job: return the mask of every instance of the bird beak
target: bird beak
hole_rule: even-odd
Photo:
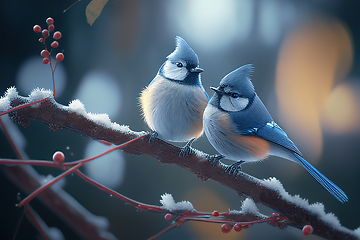
[[[214,91],[215,91],[215,92],[220,94],[221,93],[223,92],[220,90],[219,91],[219,86],[218,88],[212,87],[209,88]]]
[[[202,68],[197,67],[195,68],[190,69],[190,72],[195,73],[200,73],[204,71]]]

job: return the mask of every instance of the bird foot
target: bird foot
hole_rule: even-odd
[[[184,147],[182,147],[180,152],[179,155],[179,156],[184,157],[191,155],[191,154],[193,151],[191,146],[192,144],[195,140],[195,138],[193,138],[189,140]]]
[[[211,155],[207,157],[209,158],[208,159],[211,163],[211,164],[215,165],[219,165],[220,160],[225,157],[222,155]]]
[[[155,131],[149,131],[148,134],[150,135],[149,139],[149,143],[153,143],[158,136],[158,133]]]
[[[236,175],[240,172],[242,171],[241,164],[245,162],[246,161],[239,161],[227,166],[225,169],[225,173],[226,172],[232,175]]]

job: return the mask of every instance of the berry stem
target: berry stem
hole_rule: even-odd
[[[44,185],[43,185],[33,192],[22,201],[20,203],[18,206],[18,207],[22,207],[23,205],[27,204],[35,197],[43,191],[57,182],[61,179],[68,175],[72,173],[77,169],[84,165],[84,163],[80,163],[78,164],[64,172]]]
[[[136,207],[135,208],[147,211],[166,212],[163,208],[157,206],[145,204],[134,200],[127,197],[103,185],[91,179],[85,175],[77,169],[76,168],[75,173],[78,175],[83,179],[91,184],[104,191],[124,201],[132,206]]]
[[[77,1],[70,5],[68,8],[63,11],[64,14],[66,11],[67,11],[77,3],[81,1],[82,0],[77,0]]]
[[[30,165],[34,166],[36,165],[40,166],[55,167],[61,167],[59,163],[53,161],[37,160],[23,160],[5,159],[0,159],[0,164],[3,165]]]
[[[129,141],[122,144],[105,152],[93,157],[86,159],[82,159],[77,161],[64,163],[60,164],[56,162],[52,161],[40,160],[24,160],[4,159],[0,159],[0,164],[5,165],[35,165],[51,167],[59,167],[64,169],[65,170],[76,165],[81,163],[85,163],[100,157],[111,152],[119,149],[124,147],[133,142],[145,136],[146,135],[142,135]]]
[[[15,153],[18,159],[23,159],[23,158],[11,137],[6,127],[1,118],[0,119],[0,124],[3,131],[7,139]],[[17,161],[16,159],[15,161]]]
[[[54,68],[52,67],[52,63],[50,60],[50,66],[52,73],[53,87],[53,96],[55,100],[56,91],[55,90],[55,81],[54,76],[57,65],[58,62],[57,61]]]
[[[40,234],[44,240],[49,240],[48,236],[46,235],[41,226],[39,223],[39,222],[35,216],[35,215],[32,210],[28,205],[29,204],[25,204],[25,208],[30,218],[33,222],[38,230]]]
[[[178,224],[174,223],[173,224],[163,230],[157,234],[148,239],[149,240],[153,240],[159,237],[170,230],[176,227],[177,225]]]
[[[122,148],[133,142],[142,138],[147,135],[142,135],[140,136],[135,138],[122,144],[115,147],[100,154],[96,156],[87,159],[83,159],[76,161],[62,164],[65,166],[63,167],[70,167],[76,164],[81,163],[85,163],[93,160],[107,154],[111,152]]]

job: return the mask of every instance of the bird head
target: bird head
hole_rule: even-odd
[[[204,71],[199,66],[199,62],[198,58],[196,54],[190,46],[181,37],[177,36],[176,39],[176,48],[171,54],[167,56],[167,59],[160,69],[160,74],[164,77],[170,80],[180,82],[178,83],[185,84],[194,85],[201,84],[199,74]]]
[[[217,107],[225,111],[231,112],[235,112],[244,110],[248,108],[251,104],[255,96],[255,92],[254,87],[251,81],[251,75],[253,72],[253,67],[251,64],[247,64],[233,71],[225,76],[220,82],[220,86],[216,88],[211,86],[211,88],[215,93],[212,98],[210,102]]]

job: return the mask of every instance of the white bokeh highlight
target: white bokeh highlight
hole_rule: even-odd
[[[85,106],[87,111],[93,113],[107,113],[111,117],[113,117],[120,112],[121,102],[120,88],[115,78],[105,72],[106,71],[96,70],[87,73],[82,79],[75,94],[74,98],[78,98]]]
[[[232,0],[225,0],[221,1],[213,0],[185,0],[183,1],[173,1],[169,2],[169,26],[170,30],[177,29],[175,34],[182,36],[189,42],[193,42],[197,49],[202,48],[205,50],[213,49],[213,50],[225,48],[234,41],[245,40],[249,36],[253,22],[253,2],[249,0],[240,1]]]
[[[86,174],[91,178],[96,181],[110,188],[114,189],[120,186],[123,181],[125,172],[125,160],[123,154],[120,150],[116,150],[99,158],[89,162],[84,165]],[[95,156],[104,152],[111,148],[101,143],[94,141],[90,141],[87,145],[84,154],[84,158],[89,158]]]
[[[30,93],[33,89],[37,88],[41,88],[48,89],[53,91],[53,85],[52,72],[49,64],[43,64],[41,56],[35,56],[29,58],[22,62],[17,72],[16,81],[16,85],[18,90],[21,95],[26,95]],[[56,96],[60,96],[66,88],[67,79],[66,72],[60,61],[57,65],[55,72],[55,84]],[[52,58],[53,67],[55,67],[56,60]]]

